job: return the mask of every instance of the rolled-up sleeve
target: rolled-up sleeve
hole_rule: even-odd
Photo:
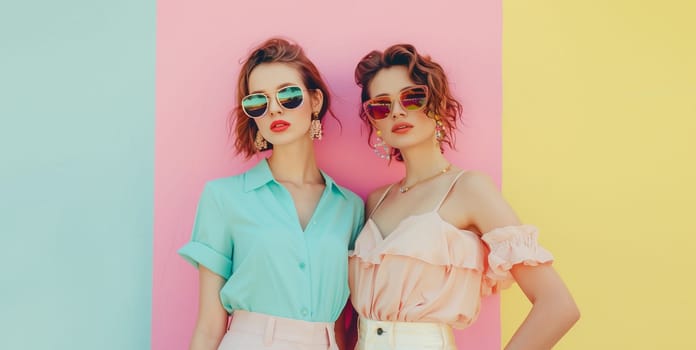
[[[217,196],[219,195],[212,184],[208,183],[203,190],[198,204],[190,242],[179,249],[178,254],[197,268],[202,265],[225,279],[230,278],[232,271],[232,258],[234,245],[228,224]]]

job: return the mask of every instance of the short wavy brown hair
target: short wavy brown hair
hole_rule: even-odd
[[[296,68],[302,77],[303,83],[308,90],[318,89],[322,91],[323,101],[321,109],[318,116],[320,120],[328,113],[335,117],[330,107],[330,96],[328,87],[315,65],[306,55],[301,46],[284,38],[274,37],[267,40],[251,51],[249,55],[242,65],[238,80],[236,101],[236,105],[230,116],[230,133],[235,136],[234,143],[236,154],[242,154],[247,160],[258,152],[255,146],[254,142],[258,129],[255,122],[245,115],[241,107],[241,100],[249,94],[248,84],[250,75],[254,68],[264,63],[286,63]],[[271,149],[273,145],[269,143],[267,149]]]
[[[378,72],[382,69],[394,66],[405,66],[408,70],[410,77],[416,84],[428,86],[430,96],[425,111],[429,115],[438,115],[446,131],[440,145],[447,144],[450,148],[454,148],[455,142],[454,132],[457,123],[461,118],[463,111],[463,107],[452,95],[446,75],[441,65],[432,60],[429,56],[420,54],[412,44],[397,44],[389,47],[382,52],[375,50],[363,57],[356,67],[355,72],[355,82],[361,89],[361,104],[370,99],[369,84]],[[374,130],[365,111],[361,108],[359,113],[360,117],[369,129],[368,144]],[[391,157],[399,161],[404,161],[399,149],[392,148]]]

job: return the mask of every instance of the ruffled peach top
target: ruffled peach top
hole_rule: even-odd
[[[463,172],[458,174],[436,207],[431,212],[407,217],[385,238],[370,216],[356,241],[354,250],[349,256],[349,282],[352,304],[361,317],[382,321],[428,322],[445,323],[455,328],[466,328],[478,317],[481,298],[509,286],[514,282],[510,269],[516,264],[536,265],[553,261],[552,255],[537,243],[537,229],[531,225],[511,226],[494,229],[480,237],[474,232],[459,229],[442,219],[438,212],[447,195]],[[374,213],[391,189],[390,186],[372,211]]]

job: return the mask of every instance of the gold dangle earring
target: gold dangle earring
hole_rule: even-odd
[[[428,117],[434,120],[436,124],[435,131],[436,129],[435,135],[437,144],[439,145],[445,136],[445,128],[444,130],[443,124],[439,116],[438,115],[431,112],[428,112]]]
[[[391,158],[391,149],[384,141],[381,137],[382,133],[378,128],[376,131],[376,143],[372,147],[375,154],[379,157],[383,159],[390,160]]]
[[[322,124],[319,118],[319,113],[317,112],[313,112],[312,115],[312,119],[310,127],[310,138],[313,140],[321,140],[323,135]]]
[[[265,150],[268,146],[268,143],[264,138],[261,133],[257,130],[255,138],[254,144],[258,152]]]
[[[436,118],[436,134],[435,134],[437,142],[440,143],[443,139],[445,135],[445,129],[444,129],[442,121],[438,118]]]

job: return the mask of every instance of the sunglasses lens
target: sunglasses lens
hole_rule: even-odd
[[[402,106],[407,110],[411,111],[418,110],[424,107],[426,103],[427,99],[427,94],[425,89],[421,87],[415,87],[402,92],[400,98]]]
[[[374,100],[369,102],[365,105],[366,113],[373,119],[378,120],[386,118],[389,115],[391,107],[391,102],[388,100]]]
[[[279,102],[284,108],[289,109],[294,109],[298,107],[302,104],[303,100],[303,92],[301,88],[297,86],[290,86],[283,88],[277,92],[277,97]]]
[[[260,117],[264,115],[267,109],[268,103],[267,97],[262,94],[255,94],[245,97],[242,101],[242,107],[247,115],[252,118],[256,118]]]

